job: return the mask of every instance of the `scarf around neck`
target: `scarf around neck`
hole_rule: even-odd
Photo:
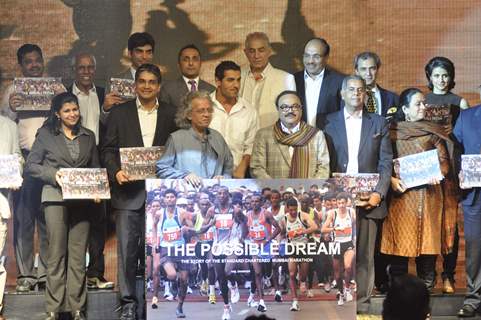
[[[278,120],[273,127],[275,139],[280,143],[294,148],[294,151],[292,156],[289,174],[289,178],[308,178],[309,172],[309,142],[317,133],[319,129],[309,125],[305,122],[301,121],[299,130],[295,133],[285,133],[282,129],[280,120]]]

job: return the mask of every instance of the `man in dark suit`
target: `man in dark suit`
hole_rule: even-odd
[[[105,133],[105,124],[109,109],[102,107],[104,101],[105,89],[94,84],[96,68],[96,60],[93,55],[86,53],[80,53],[72,58],[72,66],[75,76],[75,80],[72,86],[68,87],[67,91],[73,93],[78,99],[83,126],[94,132],[97,147],[99,144],[99,140]],[[103,251],[105,246],[106,226],[107,220],[105,202],[94,206],[96,219],[95,223],[90,224],[89,242],[88,246],[89,250],[89,264],[87,274],[87,286],[91,289],[114,289],[114,283],[104,278],[105,264]]]
[[[354,68],[355,74],[363,78],[366,83],[367,87],[366,95],[364,104],[366,111],[375,113],[385,117],[389,122],[396,111],[399,101],[399,96],[393,92],[384,89],[377,84],[377,78],[381,62],[379,56],[373,52],[363,52],[355,56],[354,61]],[[379,244],[381,237],[382,224],[383,220],[378,220],[378,244],[376,245],[375,262],[375,285],[378,290],[383,293],[388,289],[388,277],[386,271],[388,260],[386,256],[380,253]]]
[[[119,74],[114,78],[129,79],[134,80],[136,71],[139,66],[152,63],[155,46],[155,42],[152,36],[146,32],[136,32],[131,35],[128,40],[128,55],[131,61],[131,66],[126,70]],[[127,102],[117,94],[110,91],[105,97],[104,109],[110,109],[112,106]]]
[[[139,297],[136,296],[136,277],[138,262],[142,266],[144,258],[144,246],[139,244],[145,243],[145,220],[144,208],[146,196],[145,185],[144,181],[131,181],[129,176],[122,170],[120,165],[119,148],[128,147],[140,147],[163,146],[170,134],[177,129],[174,123],[175,108],[167,104],[158,102],[157,97],[160,90],[161,77],[159,68],[151,64],[143,64],[136,70],[135,81],[137,98],[122,104],[112,109],[108,118],[106,134],[101,150],[101,158],[104,165],[107,169],[112,188],[111,200],[116,216],[116,228],[118,243],[118,277],[120,294],[121,312],[121,320],[136,320],[136,310]]]
[[[374,190],[366,200],[358,204],[357,222],[356,265],[357,296],[358,300],[357,307],[360,313],[367,312],[374,283],[374,253],[377,230],[377,220],[384,218],[387,214],[385,198],[390,185],[390,179],[392,171],[392,146],[389,138],[387,121],[379,115],[368,113],[363,110],[366,86],[364,81],[360,76],[348,76],[343,80],[341,95],[346,106],[339,111],[328,115],[325,131],[330,147],[331,163],[331,172],[338,172],[355,174],[360,173],[379,173],[380,179]]]
[[[182,75],[178,79],[167,82],[162,86],[160,93],[160,100],[179,108],[181,105],[182,98],[190,91],[204,90],[210,93],[214,91],[215,87],[199,77],[201,69],[201,57],[199,49],[194,44],[189,44],[180,49],[178,56],[178,65]]]
[[[473,317],[480,311],[481,301],[481,219],[481,188],[476,187],[465,190],[462,201],[464,217],[464,230],[466,258],[466,264],[467,290],[463,306],[458,313],[458,317]],[[456,138],[463,147],[463,154],[479,155],[481,151],[481,128],[479,124],[481,123],[481,106],[477,106],[461,112],[454,128],[453,133]]]
[[[302,106],[302,120],[312,126],[316,126],[320,129],[324,129],[326,115],[339,110],[341,103],[340,91],[342,81],[344,76],[326,66],[329,58],[330,47],[326,40],[322,38],[315,38],[308,41],[305,46],[303,57],[304,70],[294,74],[298,96],[300,97]]]
[[[363,78],[367,86],[365,105],[367,111],[379,114],[389,119],[394,114],[399,103],[399,96],[393,92],[384,89],[377,84],[377,77],[379,69],[381,65],[381,61],[378,55],[372,52],[363,52],[355,56],[354,61],[354,68],[355,74]]]

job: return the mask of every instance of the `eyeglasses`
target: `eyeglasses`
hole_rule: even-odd
[[[295,111],[300,110],[302,107],[302,105],[298,104],[288,105],[284,104],[280,106],[279,105],[279,109],[283,112],[289,112],[290,110]]]

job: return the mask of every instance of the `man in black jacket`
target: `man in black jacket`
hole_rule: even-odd
[[[116,228],[118,243],[118,268],[121,310],[121,320],[136,320],[136,310],[139,297],[136,296],[136,272],[138,264],[143,265],[144,255],[143,245],[139,246],[138,243],[144,243],[145,233],[145,204],[146,194],[144,181],[131,181],[126,172],[121,169],[120,164],[119,148],[128,147],[140,147],[163,146],[170,134],[177,129],[174,123],[175,108],[156,100],[160,90],[161,77],[160,70],[153,64],[143,64],[137,70],[135,76],[135,82],[137,98],[117,106],[110,112],[107,123],[105,137],[101,149],[101,158],[104,165],[107,169],[112,190],[111,195],[112,206],[116,215]]]
[[[366,93],[366,83],[360,76],[348,76],[343,80],[341,93],[345,105],[343,109],[327,116],[327,124],[325,128],[325,132],[329,147],[329,153],[331,157],[331,172],[337,172],[354,174],[361,173],[379,173],[380,177],[375,189],[364,203],[358,204],[359,209],[357,213],[356,266],[357,296],[357,309],[359,313],[366,313],[369,308],[370,298],[374,284],[374,253],[378,221],[387,215],[387,206],[384,200],[390,185],[390,180],[392,172],[392,147],[389,137],[388,125],[384,117],[373,113],[369,113],[363,110]]]
[[[302,120],[312,126],[316,126],[320,129],[324,129],[326,115],[339,110],[341,103],[340,91],[342,81],[344,76],[328,67],[327,66],[330,51],[330,47],[326,40],[322,38],[315,38],[308,41],[305,46],[303,56],[303,62],[305,69],[294,74],[298,96],[300,97],[302,106]]]

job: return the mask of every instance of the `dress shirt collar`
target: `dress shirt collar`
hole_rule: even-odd
[[[184,81],[187,85],[190,92],[190,86],[189,81],[190,81],[194,80],[196,83],[196,87],[198,91],[199,89],[199,85],[200,77],[197,77],[193,79],[188,78],[182,75],[182,77]]]
[[[156,99],[155,106],[152,110],[148,111],[144,108],[140,101],[138,97],[136,99],[136,103],[137,109],[140,109],[149,113],[149,114],[154,112],[155,111],[159,108],[159,103],[157,97]]]
[[[288,128],[281,122],[280,121],[281,125],[281,128],[284,133],[290,134],[298,132],[300,128],[300,121],[294,128],[290,129]]]
[[[135,79],[136,69],[132,68],[134,67],[132,65],[129,70],[130,70],[132,77],[132,79]]]
[[[78,95],[84,94],[85,96],[85,93],[78,88],[75,81],[74,80],[72,87],[72,93],[77,96]],[[96,88],[94,83],[92,83],[92,87],[93,88],[89,89],[89,95],[91,92],[96,93]]]
[[[317,81],[323,79],[325,70],[325,67],[319,74],[313,77],[308,74],[307,70],[304,70],[304,79],[307,80],[309,78],[313,80],[313,81]]]
[[[266,76],[267,76],[269,72],[272,68],[271,64],[269,62],[261,73],[262,77],[263,80]],[[249,67],[248,76],[253,77],[254,77],[254,75],[252,71],[251,70],[250,65]]]
[[[370,88],[372,89],[367,88],[367,90],[371,90],[374,94],[377,94],[379,91],[379,89],[376,83],[373,87]]]
[[[215,91],[210,94],[211,98],[214,103],[214,107],[226,113],[227,113],[225,109],[221,103],[216,99],[216,92],[218,91]],[[245,105],[241,103],[241,97],[237,97],[237,101],[236,102],[232,107],[230,113],[231,114],[241,109],[245,108]]]
[[[344,119],[347,120],[358,119],[362,119],[363,110],[355,111],[352,115],[348,113],[346,108],[344,108]]]

